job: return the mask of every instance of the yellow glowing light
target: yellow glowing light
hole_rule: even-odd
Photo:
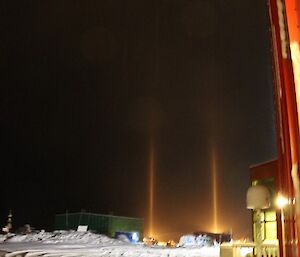
[[[216,157],[215,150],[216,149],[212,148],[212,189],[213,207],[213,230],[211,230],[215,233],[217,233],[218,229],[218,219],[217,215],[218,211],[217,200],[217,172]]]
[[[143,239],[143,243],[146,245],[153,245],[157,244],[157,240],[156,240],[152,237],[144,237]]]
[[[166,247],[167,246],[167,242],[160,241],[156,244],[159,246]]]
[[[276,200],[277,206],[280,208],[282,208],[288,204],[288,200],[287,198],[282,196],[283,195],[279,195]]]
[[[154,209],[154,149],[152,141],[150,145],[149,158],[149,227],[148,234],[151,236],[153,236],[154,230],[153,218],[154,214],[153,215]]]

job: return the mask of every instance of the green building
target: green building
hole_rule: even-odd
[[[82,226],[84,225],[88,226],[88,230],[91,230],[101,234],[104,234],[111,237],[115,237],[116,232],[139,232],[139,238],[141,239],[143,238],[143,234],[144,220],[141,218],[125,217],[121,216],[107,215],[99,214],[84,212],[79,212],[77,213],[72,213],[56,214],[55,219],[55,230],[77,230],[78,226]]]

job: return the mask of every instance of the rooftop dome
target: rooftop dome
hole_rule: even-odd
[[[247,192],[247,208],[250,209],[266,209],[270,207],[270,194],[268,188],[262,185],[257,185],[249,188]]]

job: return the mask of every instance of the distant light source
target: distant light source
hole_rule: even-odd
[[[277,206],[281,209],[286,205],[288,204],[288,199],[285,197],[281,195],[279,195],[276,200],[276,202]]]
[[[167,246],[167,242],[160,241],[158,242],[157,243],[158,246],[166,247]]]
[[[139,240],[139,233],[136,232],[132,232],[132,241],[137,243]]]

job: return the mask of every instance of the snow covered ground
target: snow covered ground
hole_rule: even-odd
[[[51,257],[57,257],[61,256],[72,257],[82,256],[89,257],[117,257],[121,256],[126,257],[209,257],[219,257],[220,253],[220,249],[219,246],[204,247],[191,247],[185,248],[181,247],[177,248],[164,248],[155,246],[145,246],[141,244],[132,244],[107,237],[107,236],[96,234],[89,232],[61,231],[57,231],[53,232],[46,232],[34,233],[26,235],[16,235],[10,238],[3,235],[0,238],[0,257],[4,256],[7,257],[34,257],[38,256]]]

